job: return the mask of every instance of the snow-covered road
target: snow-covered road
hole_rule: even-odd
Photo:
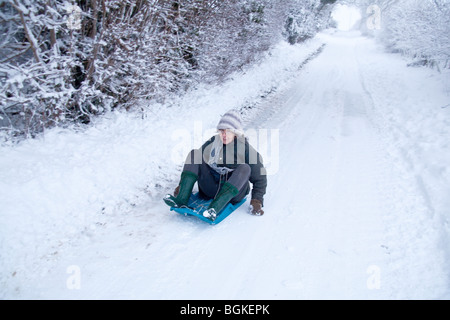
[[[162,201],[152,197],[135,205],[124,215],[115,214],[61,245],[53,258],[47,256],[44,263],[38,261],[40,274],[29,278],[28,287],[24,280],[4,293],[4,298],[115,299],[414,299],[450,298],[447,230],[437,202],[429,193],[427,182],[408,161],[401,148],[403,140],[391,132],[394,117],[384,111],[388,103],[393,111],[403,98],[413,96],[420,104],[436,91],[438,96],[433,103],[445,105],[445,94],[434,86],[426,86],[422,92],[416,92],[418,80],[433,71],[407,68],[399,57],[383,53],[372,40],[351,33],[321,34],[320,41],[326,44],[321,54],[304,66],[291,83],[262,101],[250,124],[278,133],[278,143],[270,157],[277,165],[269,177],[263,217],[254,217],[246,213],[247,203],[218,226],[212,226],[168,212]],[[13,283],[19,272],[2,283]],[[172,180],[165,189],[172,189],[176,182]],[[412,85],[404,84],[410,77]]]

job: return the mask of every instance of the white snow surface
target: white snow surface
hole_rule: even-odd
[[[387,53],[373,40],[354,32],[345,33],[329,31],[301,45],[279,44],[258,65],[233,75],[221,86],[203,86],[164,105],[142,105],[142,113],[112,113],[82,130],[73,128],[48,130],[42,137],[15,145],[3,143],[0,152],[0,298],[7,299],[450,299],[450,226],[450,74],[423,68],[410,68],[401,56]],[[247,214],[249,201],[221,223],[215,226],[171,212],[161,199],[178,184],[184,158],[190,149],[198,147],[211,136],[220,116],[230,108],[241,108],[247,130],[259,133],[260,140],[249,140],[257,148],[264,149],[264,133],[273,138],[265,155],[266,164],[270,169],[263,217]]]

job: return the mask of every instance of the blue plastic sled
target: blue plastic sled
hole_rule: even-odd
[[[193,193],[190,198],[187,206],[179,207],[171,207],[170,210],[186,216],[193,216],[198,218],[213,225],[221,222],[228,216],[243,204],[246,200],[246,197],[238,203],[234,205],[230,203],[219,213],[214,221],[210,219],[203,216],[203,212],[207,210],[209,205],[212,201],[212,199],[209,200],[203,199],[199,196],[199,193]]]

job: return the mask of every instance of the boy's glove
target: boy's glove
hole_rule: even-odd
[[[250,212],[251,214],[260,216],[264,214],[264,212],[262,209],[262,205],[261,201],[256,199],[252,199],[250,203]]]

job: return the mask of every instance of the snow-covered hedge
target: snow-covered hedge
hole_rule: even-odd
[[[316,19],[326,20],[330,1],[318,0],[231,0],[227,1],[209,0],[107,0],[6,0],[0,2],[0,33],[2,37],[0,44],[0,130],[9,134],[32,136],[46,128],[70,122],[91,122],[91,117],[119,107],[129,109],[135,109],[138,101],[147,100],[152,102],[164,100],[166,96],[181,94],[199,83],[212,83],[220,81],[232,73],[255,61],[282,38],[288,15],[293,20],[302,22],[301,30],[309,35],[321,29]]]
[[[361,0],[360,5],[362,13],[366,15],[362,26],[365,31],[374,35],[386,45],[388,49],[394,52],[399,52],[412,58],[416,61],[412,64],[432,66],[439,69],[450,68],[450,2],[446,0],[382,0],[378,1],[366,0]],[[370,25],[370,22],[378,20],[379,25]],[[373,10],[375,5],[378,10]]]

